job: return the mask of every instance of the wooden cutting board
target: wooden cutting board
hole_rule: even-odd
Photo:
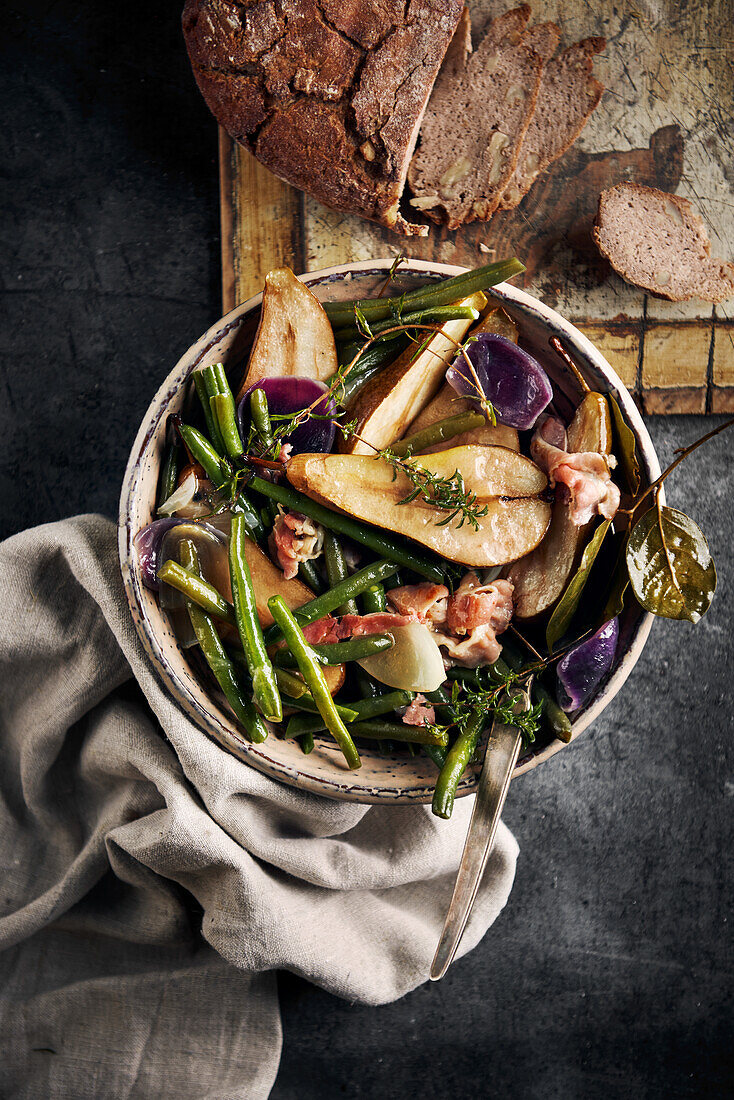
[[[679,0],[601,0],[593,6],[584,0],[541,0],[533,5],[535,21],[553,20],[561,26],[563,45],[593,34],[607,37],[607,49],[597,60],[595,72],[608,90],[577,143],[541,177],[517,209],[452,233],[434,227],[427,239],[406,239],[360,219],[335,213],[274,177],[220,131],[223,292],[225,312],[261,289],[266,270],[285,263],[298,272],[374,257],[403,255],[472,267],[515,254],[528,266],[520,283],[580,327],[603,352],[647,413],[734,412],[734,300],[717,306],[702,302],[672,303],[656,299],[622,281],[596,251],[590,233],[600,190],[626,179],[689,197],[708,223],[714,255],[734,259],[734,0],[711,0],[682,6]],[[469,4],[476,38],[489,17],[510,6],[487,0]]]

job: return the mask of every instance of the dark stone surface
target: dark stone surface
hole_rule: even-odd
[[[505,817],[522,846],[516,882],[508,907],[480,946],[437,986],[425,986],[397,1003],[378,1009],[347,1005],[287,975],[280,980],[286,1043],[274,1100],[359,1096],[444,1098],[460,1091],[505,1098],[730,1096],[732,1092],[732,804],[734,780],[731,709],[734,474],[730,438],[720,437],[675,474],[669,496],[703,525],[719,565],[720,588],[711,612],[699,626],[659,623],[628,687],[581,742],[513,785]],[[14,5],[4,19],[2,111],[6,136],[2,170],[2,374],[0,393],[0,489],[2,534],[84,510],[114,515],[127,452],[151,395],[182,352],[219,314],[219,252],[215,131],[189,73],[179,33],[177,5],[153,0],[117,5],[65,1]],[[650,424],[663,460],[711,424],[701,419],[671,418]]]

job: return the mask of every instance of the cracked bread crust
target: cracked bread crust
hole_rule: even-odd
[[[462,39],[451,51],[452,63],[443,68],[436,82],[423,120],[420,145],[410,164],[408,178],[413,194],[411,206],[452,230],[475,220],[489,221],[496,209],[514,170],[520,146],[530,122],[537,99],[544,58],[524,41],[531,8],[525,4],[493,20],[478,47],[468,55]],[[466,59],[461,63],[462,51]]]
[[[184,36],[197,83],[210,109],[224,129],[277,175],[335,209],[358,214],[405,233],[426,234],[428,227],[410,225],[401,218],[398,207],[409,163],[430,91],[463,9],[463,0],[200,0],[187,0],[182,17]]]
[[[719,303],[734,296],[734,264],[711,256],[711,247],[705,223],[690,202],[682,197],[633,183],[623,183],[601,192],[593,236],[598,249],[624,280],[661,298],[673,301],[682,301],[696,298]]]

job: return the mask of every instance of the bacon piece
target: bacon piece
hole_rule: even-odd
[[[279,514],[274,524],[269,541],[270,548],[286,579],[291,579],[296,576],[299,563],[317,558],[322,552],[324,532],[321,526],[302,514],[294,511],[286,512],[279,508]]]
[[[511,621],[513,610],[513,584],[507,580],[497,580],[485,585],[480,584],[478,576],[472,570],[464,575],[456,592],[449,598],[447,610],[447,632],[436,633],[436,642],[445,648],[449,656],[456,662],[469,667],[475,667],[498,660],[502,648],[496,636],[505,631]]]
[[[385,612],[379,612],[366,615],[346,615],[337,620],[329,615],[303,627],[303,633],[307,642],[312,645],[331,644],[351,638],[386,633],[398,627],[406,625],[413,620],[409,617]]]
[[[561,485],[568,496],[571,520],[577,527],[588,523],[596,514],[612,520],[618,509],[620,502],[620,491],[611,479],[611,469],[617,465],[613,455],[603,455],[596,452],[568,452],[566,432],[562,423],[555,417],[546,417],[539,425],[532,439],[530,448],[533,459],[548,475],[551,487]]]
[[[444,626],[446,622],[447,603],[449,595],[448,588],[442,585],[433,584],[428,581],[414,585],[403,586],[390,590],[387,594],[387,601],[398,613],[411,617],[429,625]]]
[[[419,693],[414,699],[405,709],[402,715],[402,723],[414,726],[423,726],[435,723],[435,710],[433,706],[429,705],[425,696]]]

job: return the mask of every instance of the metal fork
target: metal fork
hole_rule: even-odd
[[[517,761],[522,741],[521,732],[514,726],[507,725],[494,720],[488,740],[475,803],[450,904],[430,972],[431,980],[436,981],[442,978],[453,960],[466,927],[493,844],[514,768]],[[529,681],[522,693],[521,710],[530,709]]]

